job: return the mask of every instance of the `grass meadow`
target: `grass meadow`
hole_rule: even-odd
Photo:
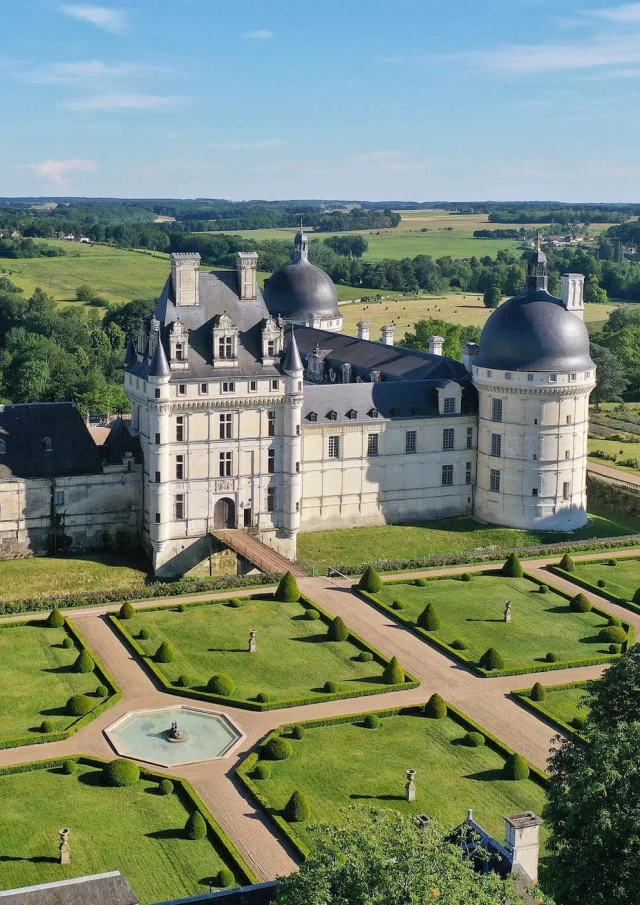
[[[622,558],[616,561],[616,565],[611,566],[605,561],[594,563],[576,561],[575,572],[566,575],[569,581],[573,575],[596,586],[599,580],[605,581],[605,591],[626,600],[632,600],[635,593],[640,586],[640,560]]]
[[[134,888],[142,904],[202,894],[209,890],[207,880],[225,866],[208,838],[197,841],[187,839],[183,832],[189,813],[178,795],[159,795],[156,781],[141,779],[136,785],[125,788],[112,788],[102,785],[101,769],[83,764],[75,775],[63,775],[58,767],[0,776],[0,798],[3,802],[2,832],[0,836],[0,861],[2,865],[2,886],[11,888],[56,881],[118,869]],[[62,866],[58,863],[59,827],[70,827],[71,864]]]
[[[547,696],[543,701],[537,703],[538,707],[552,718],[570,725],[575,717],[588,717],[589,708],[582,705],[584,700],[585,692],[584,686],[570,688],[560,686],[556,688],[552,687],[546,687]]]
[[[31,557],[0,562],[0,600],[22,599],[53,596],[85,592],[89,593],[123,588],[142,587],[150,576],[149,565],[142,553],[137,556],[105,553],[62,557]]]

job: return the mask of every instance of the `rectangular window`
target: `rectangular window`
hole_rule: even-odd
[[[231,381],[223,381],[221,387],[222,393],[235,393],[235,382]]]
[[[575,382],[577,378],[577,374],[574,372],[569,374],[569,379],[571,382]]]
[[[443,407],[443,413],[455,413],[456,409],[456,401],[455,397],[445,397]]]
[[[296,462],[296,473],[300,473],[300,461]]]
[[[268,487],[267,492],[267,512],[271,513],[275,512],[276,506],[276,487]]]
[[[405,435],[405,453],[411,454],[416,452],[416,431],[412,430],[413,431],[407,431]]]
[[[572,417],[570,414],[566,416],[566,424],[569,425],[572,423]]]
[[[275,474],[275,449],[268,449],[268,474]]]
[[[279,389],[279,381],[276,379],[271,381],[271,390],[274,391],[278,391]]]
[[[491,370],[487,370],[487,377],[490,378],[492,377],[492,372]]]
[[[466,436],[466,448],[469,449],[473,448],[473,428],[468,426]]]
[[[184,455],[176,455],[176,480],[184,480]]]
[[[65,498],[64,491],[56,490],[55,493],[55,505],[58,506],[64,505]]]
[[[467,461],[465,468],[465,483],[469,486],[472,482],[472,463]]]
[[[510,380],[512,379],[512,375],[511,372],[505,372],[505,379]]]
[[[185,429],[184,416],[177,416],[176,421],[176,441],[183,442],[185,438]]]
[[[500,492],[500,471],[495,469],[490,469],[490,491],[498,493]]]
[[[538,488],[532,488],[532,497],[537,497],[538,495]]]
[[[276,345],[274,340],[269,340],[267,343],[267,356],[270,357],[274,357],[275,355]]]
[[[448,486],[453,484],[453,464],[442,465],[442,469],[441,484],[444,486]]]
[[[161,392],[159,388],[155,388],[154,393],[154,397],[155,399],[159,399],[161,394]]]
[[[249,391],[252,392],[257,392],[257,381],[252,379],[249,383]]]
[[[529,373],[527,376],[527,378],[529,382],[533,382],[534,380],[534,375],[533,373]]]
[[[219,454],[219,477],[228,477],[232,475],[232,459],[233,455],[232,452],[223,452]]]
[[[502,422],[503,418],[503,400],[500,398],[492,398],[492,415],[491,420],[495,422]]]
[[[557,382],[557,374],[550,374],[549,377],[549,381],[554,383]]]
[[[158,445],[161,443],[160,434],[161,433],[156,433],[155,436],[155,444]]]
[[[161,475],[160,471],[156,471],[155,474],[155,483],[160,483],[161,481]]]
[[[491,434],[491,456],[497,457],[501,457],[501,435],[497,434]]]
[[[219,414],[219,433],[220,439],[232,439],[232,413]]]
[[[571,451],[567,450],[565,452],[565,459],[567,459],[567,461],[570,457],[570,452]]]
[[[442,439],[442,450],[454,450],[454,429],[449,428],[443,430]]]
[[[340,436],[330,436],[328,443],[328,458],[340,458]]]
[[[375,433],[376,434],[368,434],[368,441],[367,454],[370,456],[377,456],[379,451],[379,434]]]
[[[181,343],[176,343],[176,361],[184,361],[184,345]]]
[[[301,427],[298,423],[296,426],[296,436],[300,436],[301,434]]]
[[[184,520],[185,516],[184,494],[177,494],[175,497],[175,520]]]
[[[563,485],[563,499],[565,500],[569,500],[570,498],[570,482],[564,482]]]
[[[179,384],[178,387],[178,395],[181,396],[185,396],[187,391],[186,390],[186,385],[184,384]]]
[[[155,522],[156,524],[160,524],[161,520],[161,514],[158,512],[156,512],[155,515]]]
[[[233,351],[233,337],[220,337],[218,341],[218,358],[227,360],[234,358]]]
[[[273,437],[277,434],[275,429],[276,427],[275,420],[276,422],[276,411],[268,411],[268,436]]]
[[[200,394],[205,396],[208,392],[208,384],[206,383],[201,383],[200,386]]]
[[[535,452],[532,456],[532,460],[537,462],[538,456]]]

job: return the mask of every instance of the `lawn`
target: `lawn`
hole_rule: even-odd
[[[531,668],[545,663],[545,654],[555,652],[559,663],[598,657],[608,658],[608,645],[597,640],[598,631],[608,624],[608,620],[595,612],[575,613],[571,611],[567,600],[552,592],[540,595],[537,584],[525,578],[508,578],[493,574],[475,573],[471,581],[448,578],[428,580],[426,587],[419,587],[411,583],[386,583],[376,597],[388,606],[398,599],[405,605],[401,615],[415,622],[428,604],[436,605],[441,621],[441,627],[427,635],[449,645],[455,640],[462,640],[467,646],[463,653],[475,663],[490,648],[497,650],[504,660],[506,670]],[[512,602],[512,623],[505,623],[503,618],[506,600]]]
[[[0,861],[2,865],[2,889],[56,881],[96,873],[119,870],[134,888],[142,904],[205,893],[209,888],[205,880],[225,866],[210,840],[192,841],[184,838],[183,829],[190,812],[177,794],[166,796],[157,793],[157,782],[144,779],[134,786],[126,788],[110,788],[102,785],[101,769],[83,764],[76,775],[63,775],[59,769],[43,769],[0,776],[0,798],[3,802],[2,829],[0,836]],[[71,864],[64,867],[58,863],[59,827],[70,827]]]
[[[106,553],[64,557],[33,557],[0,562],[0,600],[23,599],[136,587],[142,587],[149,576],[149,565],[142,554],[128,556]]]
[[[194,677],[193,688],[201,692],[206,691],[207,682],[213,675],[221,673],[231,676],[236,686],[231,696],[234,700],[253,701],[260,692],[268,695],[271,702],[306,701],[323,692],[324,683],[332,679],[340,683],[340,694],[385,692],[389,687],[381,684],[382,666],[375,661],[363,663],[356,659],[361,649],[348,641],[340,642],[326,641],[327,626],[322,620],[308,621],[303,605],[296,603],[280,603],[270,599],[252,598],[237,608],[223,603],[187,607],[184,613],[174,608],[140,612],[122,624],[135,638],[143,627],[151,632],[151,640],[136,640],[146,655],[151,659],[162,641],[167,641],[175,648],[176,658],[170,664],[156,664],[168,682],[173,684],[183,673]],[[249,629],[257,629],[257,652],[248,654]]]
[[[380,562],[449,554],[489,552],[496,550],[518,549],[533,545],[545,545],[562,541],[626,535],[639,529],[635,523],[608,513],[596,514],[591,513],[591,524],[570,534],[546,531],[528,531],[488,525],[469,518],[443,519],[404,525],[389,525],[298,534],[298,554],[301,559],[313,562],[322,570],[328,567],[353,566],[369,562]]]
[[[597,591],[597,582],[602,579],[605,583],[604,590],[608,593],[629,601],[633,599],[634,594],[640,586],[640,560],[622,558],[616,561],[616,565],[610,567],[607,560],[596,562],[586,562],[576,561],[575,572],[569,573],[566,577],[571,580],[572,575],[595,586]]]
[[[502,842],[504,838],[504,816],[530,809],[540,815],[545,801],[544,790],[531,779],[515,782],[501,779],[504,757],[488,746],[472,748],[460,744],[466,730],[450,717],[438,720],[428,719],[415,710],[384,718],[381,727],[375,730],[364,728],[360,722],[335,724],[307,729],[302,740],[290,739],[294,752],[287,761],[272,763],[272,778],[254,782],[271,807],[279,813],[295,790],[304,791],[311,808],[311,822],[339,822],[342,809],[355,805],[392,808],[407,814],[425,814],[453,828],[463,821],[469,808],[473,808],[475,819]],[[404,796],[407,769],[416,769],[416,801],[406,802]],[[296,823],[291,829],[308,843],[305,824]]]
[[[636,459],[640,464],[640,442],[626,442],[618,440],[614,441],[604,439],[596,438],[588,440],[589,460],[594,463],[617,470],[635,475],[637,477],[640,473],[640,467],[619,464],[630,459]],[[616,461],[612,461],[593,456],[594,451],[601,450],[609,454],[616,456]]]
[[[573,719],[579,717],[584,718],[588,716],[590,708],[582,706],[585,695],[585,685],[569,686],[546,687],[546,697],[543,701],[535,702],[537,708],[541,710],[552,719],[568,725],[572,724]],[[528,698],[528,694],[522,696]]]
[[[79,654],[79,647],[64,649],[62,643],[69,635],[65,628],[44,628],[41,621],[28,624],[0,626],[0,686],[2,697],[2,717],[0,721],[0,743],[32,735],[34,743],[41,739],[39,728],[44,719],[51,719],[55,731],[65,730],[79,718],[65,714],[65,706],[68,698],[77,693],[87,693],[94,697],[96,706],[104,700],[94,694],[101,680],[95,673],[81,674],[72,671],[72,665]]]

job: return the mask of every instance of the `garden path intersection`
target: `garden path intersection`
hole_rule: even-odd
[[[260,713],[198,700],[197,707],[227,714],[245,733],[244,741],[226,758],[174,767],[167,771],[188,780],[255,873],[264,881],[288,874],[296,867],[297,858],[282,836],[276,834],[267,816],[254,806],[233,773],[238,764],[252,748],[272,730],[281,725],[420,703],[436,692],[540,768],[544,769],[557,731],[517,704],[509,695],[511,690],[539,681],[549,685],[595,679],[603,672],[603,665],[564,669],[552,674],[545,672],[491,679],[478,677],[351,592],[352,582],[341,578],[299,578],[301,592],[334,616],[341,616],[351,629],[388,656],[397,655],[404,668],[420,680],[419,688],[373,695],[355,700],[344,699]],[[122,690],[124,698],[68,740],[0,751],[0,767],[37,760],[82,755],[111,758],[115,755],[104,734],[105,728],[130,711],[176,706],[180,699],[161,691],[103,616],[115,608],[108,606],[66,611]],[[552,587],[575,595],[577,586],[544,570],[545,565],[557,562],[557,556],[522,562],[525,571]],[[388,579],[446,576],[495,568],[495,563],[389,575]],[[596,606],[640,628],[640,616],[593,593],[585,592]],[[172,606],[197,600],[229,598],[228,592],[142,601],[136,608]],[[639,548],[615,552],[616,559],[640,555]],[[575,560],[611,557],[611,552],[573,556]],[[24,620],[24,615],[2,618],[1,622]],[[255,593],[255,589],[233,592],[238,597]]]

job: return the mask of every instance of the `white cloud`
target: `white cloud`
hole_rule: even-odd
[[[63,106],[72,111],[101,111],[110,112],[120,110],[151,110],[173,105],[191,103],[191,99],[178,96],[168,96],[139,93],[112,94],[106,93],[63,102]]]
[[[40,177],[46,179],[55,185],[62,185],[66,182],[66,178],[71,174],[95,172],[98,168],[98,164],[93,160],[77,159],[59,160],[49,159],[38,163],[16,165],[15,169],[28,169]]]
[[[274,37],[274,33],[271,31],[262,29],[252,30],[254,31],[245,32],[240,36],[247,39],[260,40],[265,40]]]
[[[288,140],[272,138],[249,141],[239,141],[213,142],[208,145],[209,149],[219,151],[243,151],[264,150],[283,147],[289,144]]]
[[[76,84],[91,80],[100,81],[112,81],[166,72],[165,68],[158,66],[146,64],[119,63],[111,65],[98,60],[90,60],[64,63],[53,63],[43,68],[31,71],[18,71],[12,74],[19,80],[33,84]]]
[[[618,23],[629,24],[640,24],[640,2],[636,2],[610,8],[585,11],[585,15],[592,17],[603,19]]]
[[[63,3],[58,5],[58,10],[64,14],[81,21],[86,22],[115,34],[120,34],[125,31],[127,23],[126,15],[123,11],[104,6],[84,4],[73,4]]]

